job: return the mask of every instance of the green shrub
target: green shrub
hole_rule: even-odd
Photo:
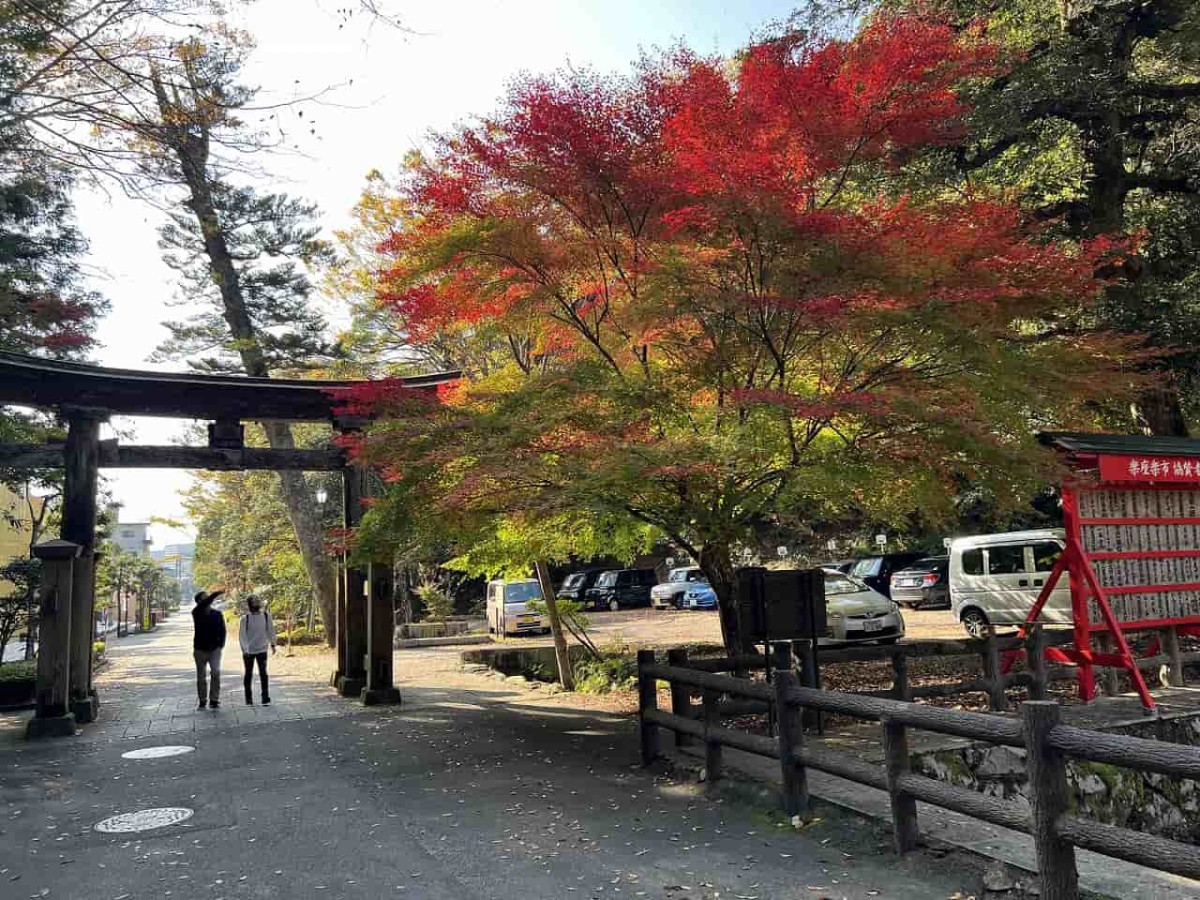
[[[318,625],[311,630],[302,626],[289,631],[282,631],[277,633],[277,643],[281,645],[312,645],[326,642],[324,628]]]
[[[0,664],[0,681],[24,681],[36,678],[36,660]]]
[[[106,651],[106,641],[97,641],[92,643],[92,653],[94,660],[103,657]]]
[[[580,660],[575,666],[576,691],[595,694],[605,694],[615,690],[631,690],[636,687],[637,679],[636,657],[605,652],[599,659],[587,658]]]
[[[415,592],[425,607],[426,612],[425,619],[429,621],[440,622],[455,613],[453,601],[448,592],[441,584],[432,580],[424,580],[414,588]]]

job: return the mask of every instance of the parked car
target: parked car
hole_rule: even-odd
[[[949,607],[949,556],[937,556],[924,558],[893,574],[890,581],[890,598],[901,605],[915,609],[931,607]]]
[[[593,570],[570,573],[564,580],[557,593],[558,599],[569,600],[580,603],[585,601],[586,591],[593,586],[603,570]]]
[[[868,642],[895,643],[905,635],[905,623],[896,603],[871,588],[860,579],[833,569],[824,569],[827,627],[825,636],[817,640],[820,645],[831,645]]]
[[[698,566],[673,568],[670,572],[665,582],[655,585],[651,590],[651,604],[655,609],[676,608],[681,608],[681,602],[685,594],[691,585],[698,583],[707,583],[707,578]]]
[[[679,602],[679,608],[689,610],[703,610],[716,609],[718,605],[718,599],[714,588],[706,581],[692,583],[688,586]]]
[[[844,572],[861,580],[878,593],[890,598],[890,581],[892,574],[909,566],[927,555],[917,552],[896,552],[865,557],[855,560],[854,565]]]
[[[950,548],[949,585],[952,613],[971,637],[984,637],[997,625],[1019,625],[1024,622],[1062,552],[1066,533],[1059,528],[958,538],[952,541]],[[1068,576],[1064,575],[1056,586],[1041,614],[1040,620],[1056,624],[1070,624],[1073,620]]]
[[[602,572],[592,587],[586,591],[587,604],[595,608],[615,611],[621,608],[649,606],[651,591],[658,579],[653,569],[624,569]]]
[[[489,633],[508,635],[550,632],[544,615],[527,611],[527,602],[543,599],[539,583],[536,579],[513,580],[497,579],[489,582],[486,599],[486,614]]]

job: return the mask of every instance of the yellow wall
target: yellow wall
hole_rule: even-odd
[[[30,530],[28,508],[23,497],[15,493],[6,486],[0,484],[0,551],[0,566],[16,557],[28,556]],[[0,581],[0,592],[6,593],[14,587],[8,581]],[[18,518],[23,524],[15,527],[9,520],[14,517]]]

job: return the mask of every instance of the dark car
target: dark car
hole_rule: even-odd
[[[950,607],[950,601],[948,571],[949,565],[949,556],[925,557],[906,568],[894,573],[890,578],[891,599],[898,603],[915,609],[929,607]]]
[[[890,581],[892,574],[909,566],[927,556],[919,552],[898,552],[869,556],[856,560],[847,573],[865,582],[874,590],[890,598]]]
[[[612,611],[627,607],[642,607],[650,605],[651,590],[658,580],[654,569],[624,569],[606,571],[600,574],[595,583],[585,594],[587,604],[597,609],[608,609]]]
[[[593,586],[604,570],[598,570],[583,571],[571,573],[566,577],[557,591],[558,599],[569,600],[584,604],[587,590]]]

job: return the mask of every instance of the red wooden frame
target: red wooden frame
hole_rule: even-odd
[[[1089,702],[1096,696],[1094,666],[1111,666],[1126,670],[1145,708],[1153,709],[1155,705],[1125,636],[1126,632],[1169,627],[1177,628],[1180,634],[1200,635],[1200,615],[1119,621],[1113,611],[1109,596],[1200,590],[1200,582],[1164,583],[1103,587],[1091,562],[1108,560],[1190,558],[1200,557],[1200,548],[1174,550],[1116,551],[1085,551],[1082,528],[1088,525],[1200,525],[1200,517],[1084,517],[1080,516],[1080,493],[1099,490],[1142,491],[1200,489],[1200,459],[1167,454],[1155,458],[1155,465],[1170,462],[1170,471],[1163,465],[1162,480],[1140,481],[1134,474],[1130,456],[1091,454],[1073,456],[1072,463],[1080,475],[1064,480],[1062,487],[1062,503],[1066,536],[1066,548],[1045,583],[1019,634],[1024,637],[1029,625],[1035,623],[1064,573],[1069,573],[1074,640],[1074,646],[1046,648],[1046,660],[1077,666],[1081,698]],[[1092,636],[1105,633],[1111,635],[1115,650],[1097,653],[1092,647]],[[1006,672],[1024,651],[1007,654],[1004,667]],[[1089,604],[1094,599],[1101,621],[1091,622]],[[1149,647],[1149,655],[1156,655],[1159,651],[1157,637]]]

